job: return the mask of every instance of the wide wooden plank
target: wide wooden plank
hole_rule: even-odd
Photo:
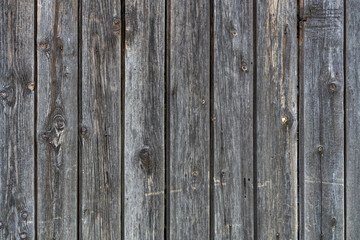
[[[360,126],[359,122],[360,118],[360,71],[359,67],[360,57],[360,52],[359,48],[360,44],[360,6],[358,1],[352,0],[348,0],[346,3],[345,29],[346,49],[346,59],[344,59],[346,63],[346,73],[345,71],[346,80],[345,84],[346,88],[346,147],[345,145],[346,157],[345,161],[346,171],[346,239],[358,239],[360,236],[360,174],[360,154],[359,150],[360,142]]]
[[[257,197],[256,226],[256,239],[297,239],[297,117],[297,8],[297,1],[268,0],[264,1],[257,1],[257,18],[256,47],[257,74],[256,83],[256,160],[257,184],[256,193]]]
[[[35,215],[34,198],[34,114],[34,34],[34,4],[32,0],[15,0],[13,1],[0,1],[0,112],[0,239],[18,239],[24,237],[34,238]]]
[[[80,208],[80,239],[121,239],[121,233],[121,37],[121,0],[98,0],[90,1],[82,0],[82,8],[81,30],[82,35],[81,58],[81,95],[80,132],[81,136],[80,157]]]
[[[253,53],[253,0],[225,0],[223,1],[214,1],[214,111],[212,118],[214,129],[214,177],[214,239],[253,239],[254,232],[253,159]]]
[[[37,78],[38,83],[37,90],[39,102],[37,106],[37,136],[38,140],[37,151],[37,197],[38,201],[37,226],[37,239],[77,239],[77,194],[78,130],[78,108],[77,104],[78,86],[78,0],[70,0],[57,1],[49,0],[38,0],[37,13],[37,57],[38,61]]]
[[[124,202],[124,239],[164,239],[164,182],[165,168],[164,155],[165,151],[164,146],[164,90],[165,24],[165,1],[161,0],[144,1],[140,0],[126,0],[125,19],[126,26],[125,41],[125,100],[124,157]]]
[[[210,2],[206,0],[190,1],[183,1],[171,0],[168,7],[169,20],[168,25],[170,33],[169,46],[168,76],[169,86],[167,94],[169,94],[167,107],[169,124],[168,132],[169,146],[168,163],[170,176],[167,191],[169,221],[166,225],[170,239],[208,239],[210,231],[209,201],[210,139],[210,57]]]
[[[339,0],[305,0],[301,6],[301,35],[300,44],[301,48],[300,81],[301,122],[300,135],[300,155],[302,198],[300,203],[302,207],[301,214],[301,239],[344,239],[344,117],[344,86],[343,55],[344,32],[343,27],[344,14],[343,1]]]

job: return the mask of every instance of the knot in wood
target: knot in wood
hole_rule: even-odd
[[[243,63],[241,69],[243,72],[247,72],[248,68],[247,69],[247,64],[245,63]]]
[[[323,150],[323,146],[318,146],[318,152],[321,153],[322,153],[324,149]]]
[[[20,232],[20,239],[26,239],[27,237],[27,233],[26,232],[22,232],[21,234]]]
[[[331,92],[335,92],[337,90],[337,86],[336,83],[332,82],[334,83],[330,83],[329,86],[329,88]]]
[[[198,176],[199,172],[196,170],[194,170],[192,174],[194,177]]]
[[[81,131],[80,129],[81,135],[86,135],[87,133],[87,128],[85,126],[81,127]]]
[[[25,220],[26,220],[28,216],[28,212],[27,211],[23,211],[21,214],[22,219]]]
[[[112,25],[112,29],[114,33],[117,33],[121,31],[121,19],[118,17],[114,17],[113,20]]]
[[[55,128],[59,131],[63,130],[65,127],[65,119],[60,115],[56,115],[54,118]]]
[[[139,153],[139,157],[141,161],[141,165],[146,171],[150,171],[152,168],[152,164],[150,158],[150,150],[148,148],[144,148],[142,149],[141,149]]]

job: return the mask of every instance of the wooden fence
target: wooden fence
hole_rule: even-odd
[[[360,239],[360,3],[354,0],[66,0],[0,0],[0,239],[125,239],[182,239],[186,240],[219,239],[311,239]]]

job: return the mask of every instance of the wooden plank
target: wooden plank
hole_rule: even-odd
[[[344,94],[343,49],[344,37],[343,28],[344,10],[342,0],[305,0],[301,6],[301,36],[300,43],[301,49],[300,80],[301,84],[300,89],[301,94],[300,98],[301,106],[300,150],[301,154],[300,158],[302,170],[301,174],[303,191],[301,203],[302,209],[301,239],[344,239],[344,112]]]
[[[37,108],[37,135],[38,139],[37,152],[38,159],[37,178],[38,207],[37,220],[37,239],[77,239],[77,201],[78,135],[77,131],[78,121],[78,108],[77,104],[78,98],[78,33],[78,0],[55,1],[49,0],[38,0],[37,38],[38,80],[38,96],[39,102]]]
[[[124,239],[164,239],[164,179],[165,171],[164,152],[164,89],[165,21],[165,1],[161,0],[144,1],[140,0],[126,0],[125,19],[126,26],[125,41],[125,96],[124,160],[124,199]]]
[[[249,0],[244,1],[236,0],[227,0],[223,1],[214,1],[214,114],[213,118],[214,128],[214,232],[214,239],[253,239],[254,231],[253,160],[253,48],[253,2]]]
[[[81,167],[80,182],[80,239],[121,239],[121,233],[121,37],[121,0],[98,0],[90,1],[82,0],[82,45],[81,49],[82,73],[81,79],[82,85],[80,123],[81,142],[80,151]]]
[[[274,1],[257,1],[257,24],[256,59],[257,63],[256,94],[256,138],[257,204],[256,239],[297,239],[297,117],[297,4],[297,0],[285,1],[278,0]]]
[[[357,239],[360,235],[360,181],[360,164],[359,160],[360,156],[359,148],[360,142],[360,131],[359,118],[360,110],[359,106],[360,98],[360,70],[357,65],[360,61],[360,53],[359,49],[360,41],[360,7],[358,1],[348,0],[346,3],[346,14],[345,18],[346,28],[345,32],[346,46],[346,60],[346,71],[345,75],[346,83],[345,82],[346,90],[346,144],[345,148],[346,154],[345,164],[346,168],[346,239]]]
[[[210,222],[209,209],[209,181],[210,149],[210,90],[210,6],[210,2],[205,0],[193,1],[182,1],[172,0],[168,8],[170,36],[169,44],[170,50],[169,63],[169,92],[168,106],[169,116],[169,168],[170,180],[168,186],[169,202],[169,222],[165,225],[169,228],[168,233],[171,239],[209,239],[209,226]]]
[[[0,112],[0,233],[0,239],[18,239],[25,236],[30,238],[34,238],[34,218],[35,214],[34,201],[34,111],[34,17],[34,6],[33,1],[29,0],[19,1],[0,1]]]

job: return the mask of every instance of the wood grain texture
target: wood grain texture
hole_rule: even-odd
[[[98,0],[90,1],[82,0],[82,38],[81,57],[82,75],[80,132],[81,136],[80,157],[81,164],[80,183],[80,239],[121,239],[121,233],[121,30],[121,5],[120,0]]]
[[[214,114],[213,119],[214,126],[214,171],[214,239],[253,239],[254,233],[253,158],[253,42],[253,6],[252,1],[227,0],[223,1],[215,1],[214,10]]]
[[[257,49],[256,110],[256,122],[257,198],[257,239],[297,239],[297,138],[296,134],[297,128],[297,19],[297,0],[283,1],[279,0],[273,1],[266,1],[257,1]]]
[[[164,90],[165,24],[165,1],[161,0],[144,1],[140,0],[126,0],[125,21],[126,25],[125,42],[125,106],[124,155],[125,191],[124,196],[125,200],[124,205],[124,239],[164,239],[164,182],[165,168],[164,155],[165,151],[164,146]]]
[[[344,98],[343,45],[344,41],[343,24],[344,15],[343,0],[305,0],[301,6],[301,36],[300,43],[301,49],[300,80],[301,84],[300,97],[301,107],[300,150],[301,154],[300,159],[302,170],[302,200],[299,204],[303,207],[302,218],[301,239],[344,239],[344,112]]]
[[[38,201],[37,226],[37,239],[75,239],[77,235],[77,202],[78,134],[77,130],[78,124],[78,107],[77,103],[78,89],[78,34],[78,0],[38,0],[37,31],[37,37],[38,81],[37,90],[39,102],[37,106],[37,174],[37,197]]]
[[[346,41],[346,59],[344,59],[346,62],[346,107],[346,160],[345,158],[346,173],[346,239],[358,239],[360,235],[360,161],[360,154],[359,150],[360,142],[360,127],[359,123],[360,117],[360,109],[359,105],[360,101],[360,71],[359,67],[360,57],[360,53],[359,49],[360,43],[360,6],[358,1],[350,0],[346,0],[346,15],[345,17],[346,33],[345,37]]]
[[[166,225],[170,239],[209,239],[209,226],[210,222],[209,209],[209,198],[210,132],[210,90],[210,16],[209,1],[202,0],[196,1],[178,1],[172,0],[168,6],[169,20],[168,24],[171,35],[169,41],[170,52],[169,61],[169,90],[167,94],[170,94],[168,103],[169,119],[169,164],[170,173],[169,192],[169,221]]]
[[[0,106],[0,239],[20,239],[20,236],[26,236],[33,240],[34,234],[34,218],[35,214],[34,201],[34,93],[34,1],[26,0],[24,1],[0,1]]]

